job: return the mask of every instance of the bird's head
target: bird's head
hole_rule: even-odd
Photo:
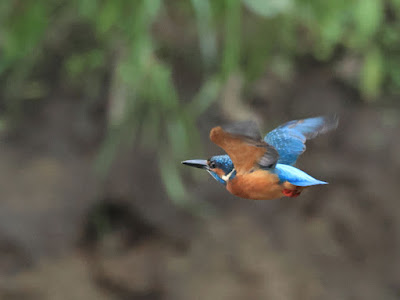
[[[217,155],[219,156],[214,156],[206,160],[197,159],[193,160],[187,160],[182,162],[182,164],[203,169],[204,169],[215,179],[219,182],[225,185],[227,181],[234,178],[236,174],[232,161],[228,155]]]

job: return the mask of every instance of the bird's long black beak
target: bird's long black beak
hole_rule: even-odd
[[[194,160],[190,160],[182,161],[182,164],[187,165],[193,167],[204,169],[207,169],[208,167],[207,160],[195,159]]]

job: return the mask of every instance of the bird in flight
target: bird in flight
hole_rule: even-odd
[[[242,198],[258,200],[267,200],[279,198],[284,196],[297,197],[306,187],[328,183],[314,178],[294,166],[299,155],[306,150],[306,141],[326,132],[336,128],[339,120],[334,116],[320,116],[318,117],[290,121],[271,131],[262,139],[257,124],[253,121],[237,122],[224,127],[219,126],[214,128],[210,131],[210,140],[223,149],[228,154],[213,156],[207,160],[195,159],[181,162],[186,165],[206,170],[212,177],[225,186],[230,193]]]

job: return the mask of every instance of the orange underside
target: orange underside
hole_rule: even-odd
[[[239,174],[233,179],[228,182],[226,187],[229,192],[239,197],[248,199],[259,200],[270,200],[280,198],[284,196],[293,197],[299,196],[304,187],[299,187],[289,183],[290,182],[279,183],[279,179],[277,175],[268,172],[263,170],[259,170],[246,174]]]

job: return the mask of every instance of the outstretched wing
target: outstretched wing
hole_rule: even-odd
[[[237,173],[240,174],[248,172],[256,167],[257,168],[268,168],[275,165],[279,156],[275,148],[262,140],[257,124],[252,121],[248,121],[244,122],[238,122],[222,128],[219,126],[212,129],[210,133],[210,140],[227,152],[232,161]]]
[[[321,116],[319,117],[311,118],[300,120],[296,120],[288,122],[271,131],[265,136],[264,141],[276,148],[279,154],[279,158],[278,163],[292,165],[295,163],[299,155],[303,153],[306,149],[305,144],[306,140],[314,138],[318,135],[336,128],[338,124],[338,118],[335,116]]]

